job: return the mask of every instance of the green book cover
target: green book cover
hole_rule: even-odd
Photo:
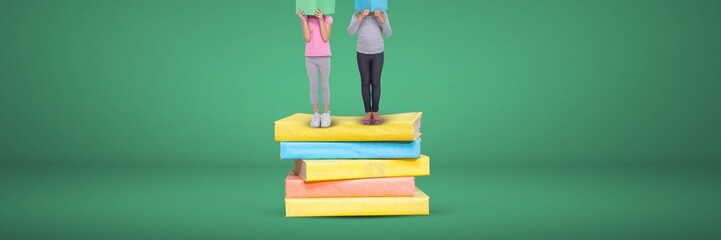
[[[296,0],[296,7],[295,11],[297,14],[298,10],[303,10],[305,15],[314,15],[317,9],[321,9],[325,15],[331,14],[335,14],[335,0]]]

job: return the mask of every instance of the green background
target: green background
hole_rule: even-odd
[[[295,1],[211,1],[1,0],[0,9],[0,233],[13,238],[242,238],[304,237],[366,239],[385,236],[531,238],[720,238],[721,130],[721,1],[565,1],[561,0],[449,1],[391,1],[388,13],[395,34],[387,40],[381,113],[423,111],[423,153],[432,157],[432,177],[418,178],[418,185],[432,197],[431,217],[284,219],[282,178],[292,164],[279,160],[278,144],[273,141],[273,121],[296,112],[310,112],[301,33],[297,16],[290,14]],[[360,115],[363,111],[355,55],[355,39],[345,33],[354,2],[338,0],[331,39],[333,51],[331,81],[332,115]]]

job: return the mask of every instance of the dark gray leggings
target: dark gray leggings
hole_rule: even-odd
[[[384,54],[383,52],[376,54],[365,54],[358,52],[357,57],[358,66],[361,78],[361,91],[365,108],[365,112],[378,112],[379,108],[379,103],[381,91],[381,87],[380,83],[384,60]]]

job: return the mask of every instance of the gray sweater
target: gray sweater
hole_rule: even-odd
[[[383,12],[386,21],[384,25],[380,24],[378,19],[372,13],[366,17],[360,24],[357,19],[359,12],[355,12],[352,17],[350,25],[347,31],[350,36],[358,35],[357,51],[364,54],[376,54],[384,51],[384,36],[389,37],[393,34],[387,14]]]

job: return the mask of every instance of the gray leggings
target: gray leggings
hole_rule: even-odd
[[[307,72],[310,84],[310,98],[312,104],[318,104],[318,78],[320,72],[320,79],[322,94],[323,102],[324,106],[329,106],[330,98],[329,82],[330,66],[330,56],[326,57],[306,57],[306,62]]]

